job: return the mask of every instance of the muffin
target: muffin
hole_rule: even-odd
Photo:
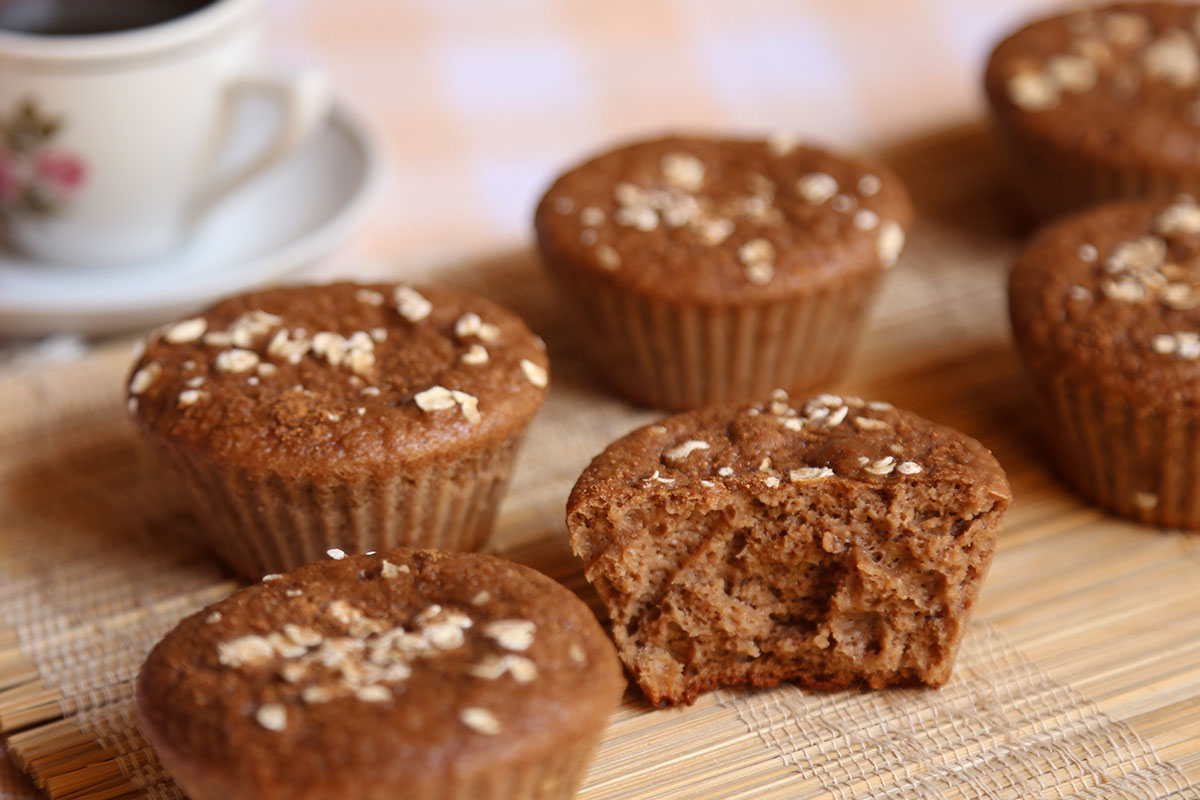
[[[774,387],[809,388],[833,381],[845,364],[882,271],[892,266],[900,255],[912,217],[911,203],[897,178],[878,162],[835,155],[779,138],[763,141],[675,137],[635,143],[596,157],[559,177],[542,198],[536,213],[537,244],[579,334],[580,346],[601,376],[626,398],[644,405],[675,409],[764,395]]]
[[[986,89],[1000,133],[1014,156],[1014,165],[1031,209],[1041,215],[1055,215],[1112,199],[1154,196],[1167,199],[1180,192],[1200,192],[1200,11],[1194,4],[1150,2],[1083,8],[1029,24],[1004,40],[993,52],[985,76]]]
[[[625,683],[610,642],[586,605],[565,588],[532,569],[486,555],[402,548],[377,555],[334,557],[254,585],[181,621],[150,653],[137,679],[136,698],[140,726],[165,766],[192,800],[394,800],[554,800],[573,796]]]
[[[516,315],[482,298],[446,289],[342,283],[266,290],[223,300],[200,315],[152,333],[128,383],[129,410],[148,440],[188,487],[213,549],[240,574],[251,579],[300,566],[334,547],[353,553],[404,545],[467,550],[479,548],[486,540],[522,434],[544,400],[548,379],[545,348]]]
[[[1063,475],[1086,496],[1122,516],[1165,527],[1200,528],[1200,304],[1200,208],[1191,197],[1182,197],[1174,202],[1143,200],[1107,204],[1063,220],[1040,232],[1021,257],[1010,276],[1010,312],[1015,342],[1038,395],[1052,453]]]
[[[767,403],[722,405],[682,413],[638,430],[609,446],[581,475],[567,503],[567,522],[574,552],[583,559],[586,577],[607,605],[619,654],[650,702],[660,705],[692,702],[699,692],[719,686],[769,686],[787,680],[815,690],[921,684],[937,687],[949,679],[960,641],[993,556],[997,533],[1011,497],[1005,475],[993,456],[975,440],[883,403],[825,394],[794,405],[779,391]]]

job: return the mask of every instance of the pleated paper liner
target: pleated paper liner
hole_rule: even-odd
[[[1167,404],[1135,407],[1101,388],[1062,373],[1038,377],[1039,393],[1050,420],[1046,428],[1060,470],[1080,492],[1116,514],[1152,525],[1200,529],[1200,424],[1188,409]]]
[[[829,384],[845,370],[878,276],[854,276],[862,280],[840,280],[807,296],[754,305],[717,307],[657,300],[644,295],[627,292],[584,274],[560,277],[565,296],[583,330],[577,333],[592,364],[616,390],[632,400],[651,407],[680,410],[711,403],[762,397],[781,387],[801,392]]]
[[[1010,164],[1026,205],[1034,214],[1047,220],[1103,202],[1142,197],[1157,197],[1168,200],[1183,193],[1200,199],[1200,169],[1155,170],[1147,166],[1096,163],[1075,153],[1051,147],[1033,137],[1026,136],[1014,130],[1005,130],[1001,137],[1008,152]]]
[[[457,550],[476,550],[483,546],[491,532],[497,507],[509,480],[513,459],[522,438],[518,435],[458,457],[422,465],[419,470],[385,469],[357,480],[317,482],[303,474],[254,476],[200,456],[192,457],[168,445],[158,448],[163,461],[175,467],[198,510],[202,510],[205,534],[211,547],[239,574],[249,579],[285,572],[322,557],[332,547],[349,552],[377,551],[402,545]]]
[[[894,154],[894,161],[925,212],[906,257],[887,277],[844,391],[893,402],[976,436],[993,449],[1008,471],[1016,499],[951,680],[944,688],[807,694],[789,685],[762,692],[724,690],[703,695],[693,707],[653,711],[632,692],[615,712],[579,794],[583,800],[733,798],[765,800],[1116,798],[1197,799],[1200,790],[1200,537],[1110,518],[1062,485],[1046,466],[1036,404],[1009,343],[1003,298],[1008,264],[1016,252],[986,137],[974,130],[926,141]],[[130,358],[121,346],[75,364],[4,377],[0,388],[0,714],[8,753],[48,797],[76,800],[182,797],[141,738],[133,721],[130,682],[148,648],[180,617],[232,591],[238,585],[199,544],[197,521],[165,486],[123,416],[121,382]],[[494,551],[544,570],[595,604],[566,545],[562,504],[577,474],[608,441],[655,417],[599,391],[570,344],[567,321],[531,255],[523,254],[464,271],[440,271],[435,278],[494,296],[526,317],[550,344],[556,379],[546,406],[530,430],[498,517]]]

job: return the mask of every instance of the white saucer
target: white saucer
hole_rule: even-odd
[[[240,189],[206,217],[185,244],[168,255],[127,266],[90,269],[43,264],[0,249],[0,335],[42,335],[60,332],[104,334],[154,325],[184,315],[217,299],[272,280],[311,263],[345,241],[364,218],[379,190],[383,171],[380,152],[363,126],[339,105],[323,129],[297,153]],[[272,130],[273,109],[261,99],[247,98],[239,110],[226,161],[250,151]]]

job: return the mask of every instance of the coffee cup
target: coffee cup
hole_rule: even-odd
[[[86,266],[119,265],[160,255],[180,245],[205,213],[235,189],[296,149],[325,120],[332,102],[326,81],[315,70],[263,70],[256,61],[263,16],[262,0],[9,0],[0,3],[0,213],[5,237],[12,246],[45,263]],[[247,90],[266,92],[281,106],[278,126],[261,150],[231,170],[218,170],[238,95]]]

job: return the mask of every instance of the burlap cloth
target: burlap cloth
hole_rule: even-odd
[[[1023,232],[997,186],[989,148],[976,131],[959,131],[897,149],[889,157],[916,191],[923,216],[907,254],[890,277],[844,389],[904,406],[975,435],[995,451],[1009,472],[1017,499],[952,683],[942,689],[806,694],[790,686],[763,692],[723,691],[707,694],[691,708],[651,711],[632,692],[614,716],[581,795],[585,798],[1012,798],[1200,798],[1200,566],[1197,539],[1110,520],[1072,496],[1043,466],[1029,396],[1007,340],[1003,301],[1004,272]],[[143,451],[122,411],[122,380],[130,360],[129,343],[119,343],[73,365],[4,374],[0,389],[0,721],[9,754],[46,794],[58,798],[178,797],[132,720],[130,681],[147,649],[178,619],[238,586],[192,537],[196,524]],[[500,517],[493,550],[544,570],[593,601],[565,544],[562,503],[583,465],[611,439],[655,416],[604,395],[580,366],[568,328],[530,252],[517,252],[487,262],[425,270],[434,280],[484,292],[520,312],[549,342],[555,369],[551,398],[531,431]],[[0,767],[0,798],[30,796],[12,772]]]

